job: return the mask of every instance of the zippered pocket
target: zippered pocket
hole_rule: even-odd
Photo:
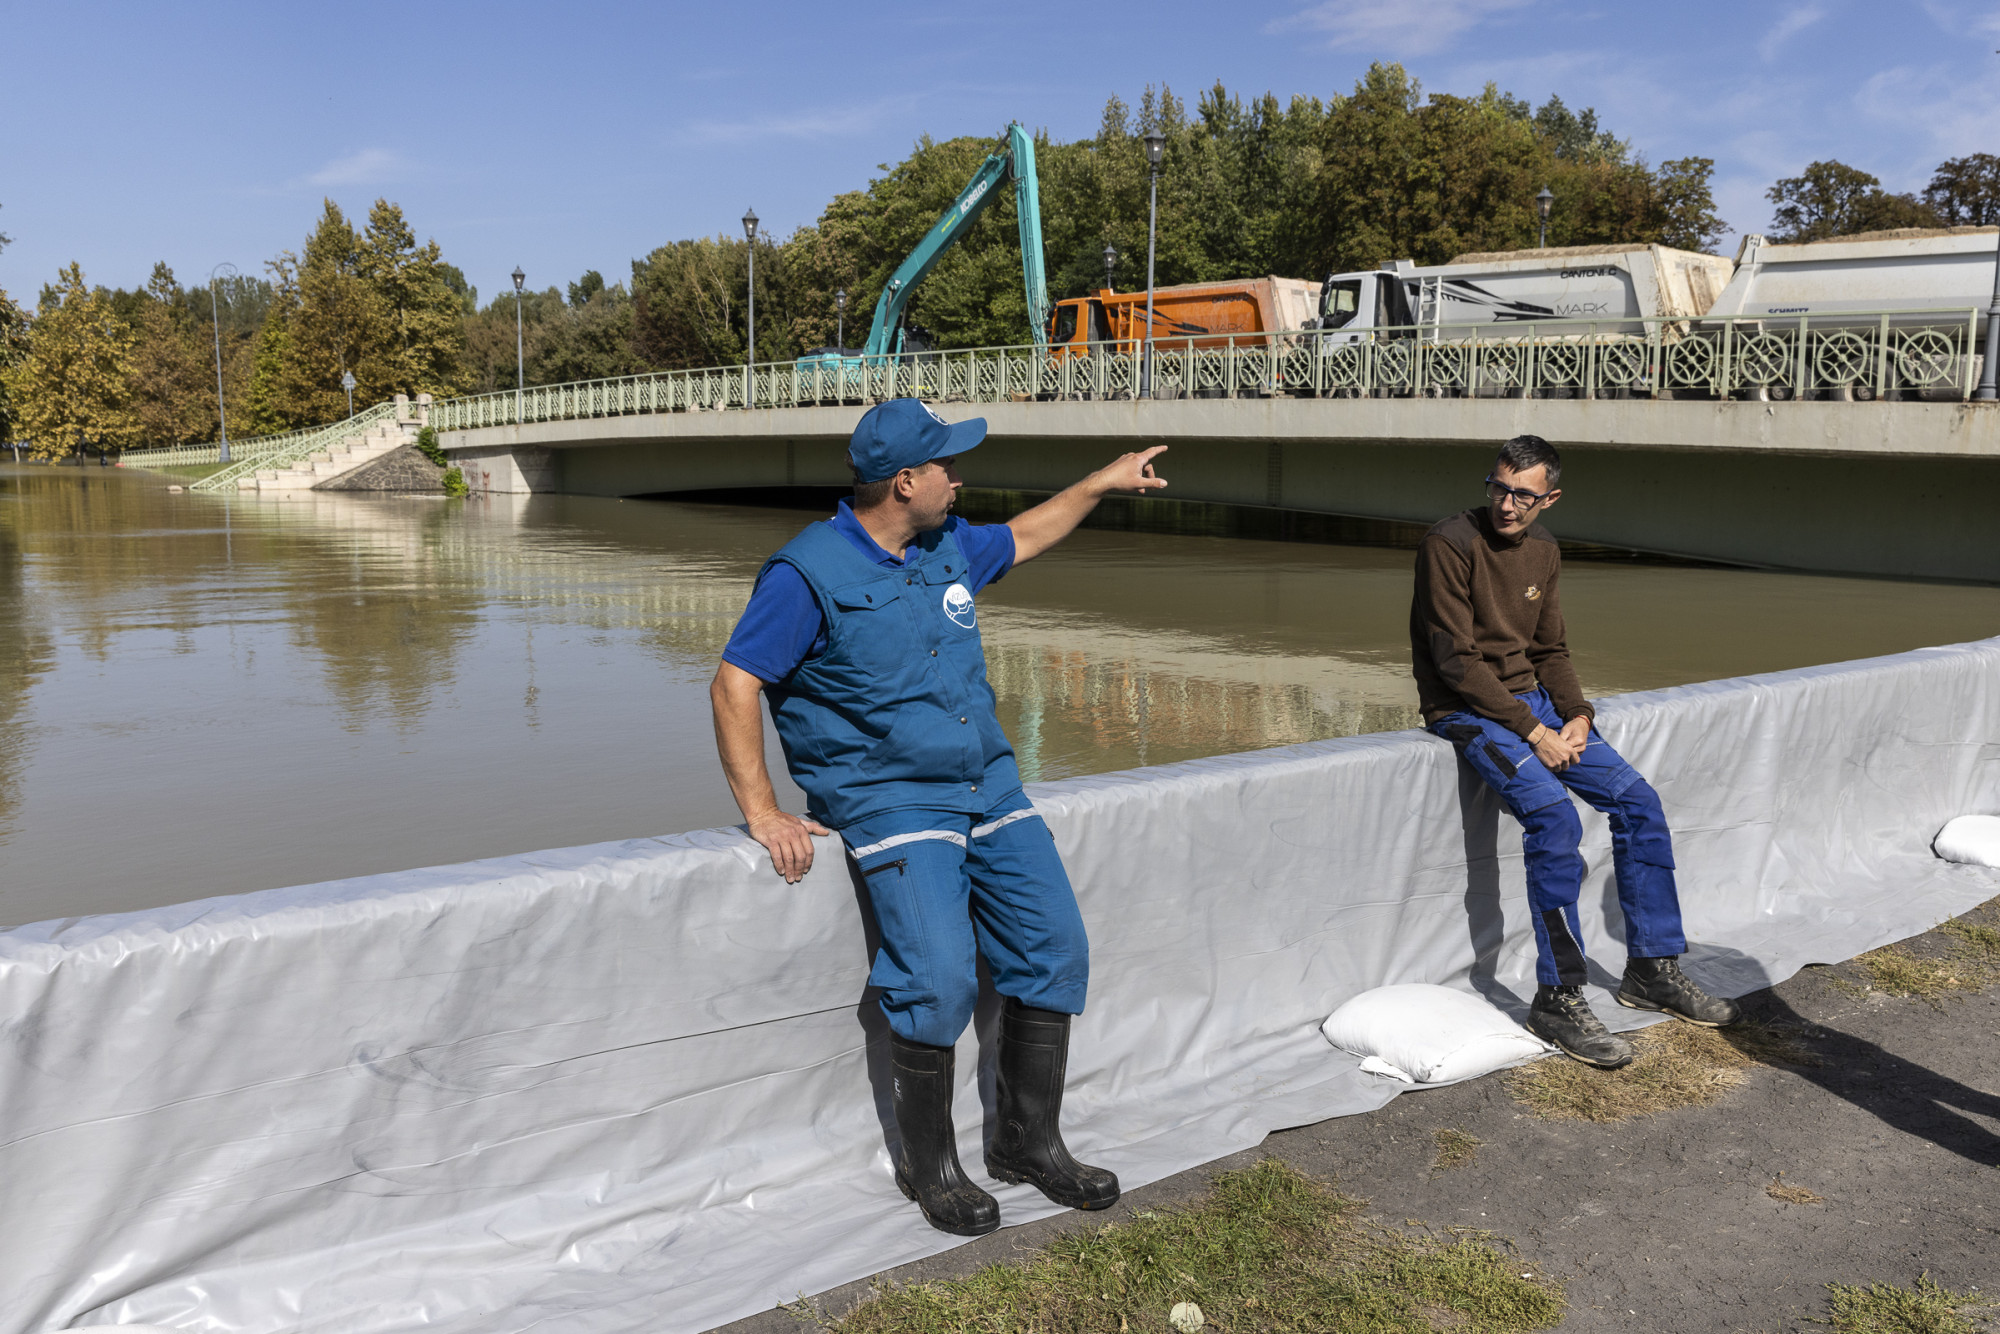
[[[900,874],[906,874],[907,859],[896,859],[881,863],[872,868],[864,868],[863,873],[864,879],[890,869],[895,869]]]

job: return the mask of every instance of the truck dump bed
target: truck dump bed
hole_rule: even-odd
[[[1775,244],[1754,233],[1742,239],[1734,277],[1708,312],[1716,316],[1806,316],[1813,325],[1876,324],[1880,318],[1859,312],[1916,312],[1892,324],[1924,323],[1928,312],[1963,318],[1969,309],[1986,307],[1994,290],[1996,234],[2000,228],[1986,226],[1942,229],[1906,229],[1854,235],[1801,244]]]
[[[1318,284],[1305,280],[1270,277],[1154,288],[1152,334],[1156,341],[1170,341],[1175,348],[1227,346],[1233,337],[1241,345],[1244,337],[1304,329],[1315,316]],[[1091,344],[1113,344],[1118,352],[1135,352],[1146,333],[1146,291],[1116,292],[1106,289],[1088,297],[1072,298],[1056,303],[1050,324],[1050,349],[1058,355],[1080,355]]]

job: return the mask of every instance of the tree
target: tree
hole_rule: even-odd
[[[158,262],[129,320],[135,339],[128,361],[127,405],[134,439],[142,446],[165,446],[214,437],[217,428],[216,385],[209,330],[194,326],[189,306],[169,266]]]
[[[1939,165],[1930,183],[1923,192],[1923,200],[1938,216],[1945,225],[2000,225],[2000,155],[1974,153],[1964,157],[1949,159]]]
[[[460,392],[468,380],[464,367],[463,296],[468,293],[462,274],[442,262],[440,247],[433,238],[420,248],[399,206],[379,198],[371,209],[367,227],[358,239],[354,262],[355,272],[377,305],[385,337],[369,367],[382,378],[357,388],[357,402],[365,390],[371,403],[400,392],[413,397],[421,392],[444,396]]]
[[[134,438],[133,420],[127,410],[129,357],[134,340],[133,330],[115,315],[107,292],[87,288],[80,266],[73,262],[62,270],[56,284],[45,289],[30,328],[27,352],[5,375],[19,432],[37,459],[55,459],[94,445],[101,449],[126,447]]]
[[[1908,194],[1888,194],[1881,189],[1879,178],[1833,159],[1810,163],[1799,177],[1779,179],[1766,193],[1774,206],[1772,239],[1788,243],[1799,243],[1878,230],[1941,226],[1941,220],[1930,206]]]
[[[1664,216],[1661,238],[1663,244],[1681,249],[1704,252],[1710,251],[1728,230],[1727,224],[1716,215],[1711,184],[1714,160],[1702,156],[1663,161],[1655,174]]]
[[[0,289],[0,445],[11,443],[15,438],[15,417],[9,386],[8,374],[26,354],[28,316],[4,289]],[[0,232],[0,251],[12,240]]]

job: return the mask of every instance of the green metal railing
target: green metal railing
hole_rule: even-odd
[[[1823,317],[1543,321],[1513,324],[1435,325],[1376,331],[1356,341],[1313,329],[1261,335],[1156,340],[1152,395],[1166,398],[1481,396],[1784,398],[1969,397],[1976,373],[1975,345],[1981,311],[1878,311]],[[430,421],[439,431],[644,413],[733,410],[757,408],[870,402],[903,395],[975,403],[1132,397],[1140,381],[1141,351],[1130,342],[1053,349],[1044,356],[1030,345],[911,354],[873,364],[784,362],[756,366],[747,386],[742,366],[653,373],[463,397],[433,405]]]

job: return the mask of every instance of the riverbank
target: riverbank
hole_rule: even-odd
[[[1796,1030],[1810,1065],[1758,1066],[1721,1101],[1608,1124],[1538,1118],[1510,1092],[1507,1073],[1398,1098],[1380,1110],[1272,1134],[1262,1145],[1132,1191],[1106,1215],[1065,1214],[1012,1228],[936,1256],[816,1295],[799,1311],[776,1310],[721,1327],[717,1334],[797,1334],[803,1313],[837,1321],[880,1288],[962,1278],[992,1264],[1021,1265],[1063,1235],[1201,1199],[1219,1175],[1274,1157],[1367,1203],[1366,1212],[1391,1227],[1406,1220],[1489,1231],[1517,1246],[1522,1264],[1564,1285],[1567,1307],[1560,1334],[1646,1329],[1675,1334],[1824,1329],[1831,1284],[1915,1286],[1922,1274],[1953,1292],[1994,1291],[2000,1218],[2000,1056],[2000,991],[1897,996],[1864,961],[1808,969],[1747,999],[1750,1019]],[[1943,926],[1912,939],[1889,957],[1948,958],[1964,939]],[[1954,920],[1989,930],[2000,925],[1999,900]],[[1458,1145],[1461,1163],[1440,1167],[1440,1144]]]

